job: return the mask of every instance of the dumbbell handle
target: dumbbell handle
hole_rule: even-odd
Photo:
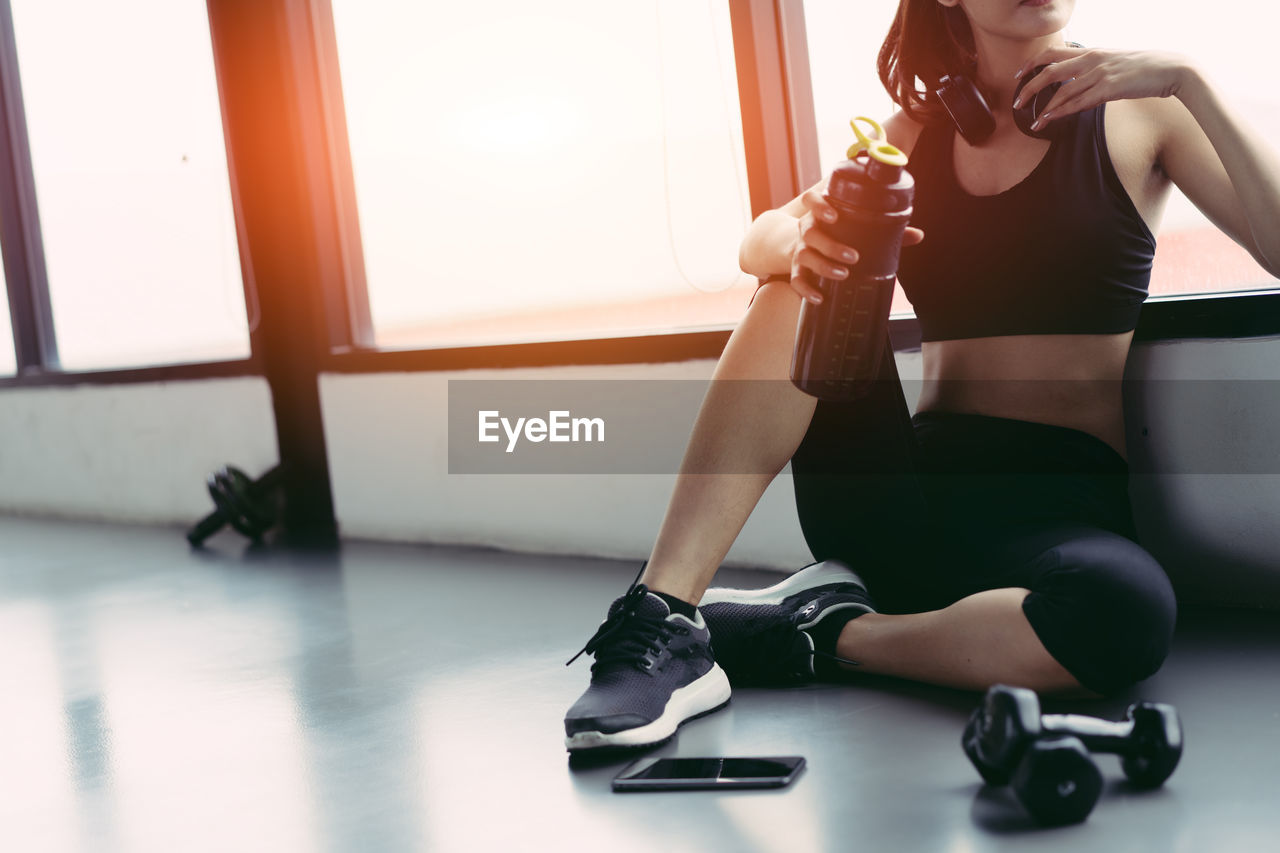
[[[1134,724],[1132,720],[1112,721],[1081,715],[1066,714],[1062,715],[1042,715],[1041,722],[1042,732],[1073,735],[1079,737],[1089,751],[1125,754],[1136,748],[1137,744],[1131,740]]]
[[[203,518],[197,525],[188,532],[187,539],[191,545],[198,547],[209,537],[218,531],[226,524],[226,520],[219,510],[215,510]]]

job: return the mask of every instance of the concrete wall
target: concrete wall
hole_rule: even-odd
[[[0,511],[148,523],[189,524],[213,508],[203,481],[208,472],[230,461],[254,475],[273,465],[278,455],[269,387],[260,377],[189,381],[0,390]]]

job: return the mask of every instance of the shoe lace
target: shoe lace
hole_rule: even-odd
[[[844,658],[837,655],[815,650],[813,650],[811,654],[815,656],[821,656],[833,660],[855,666],[861,666],[860,662]]]
[[[676,633],[687,634],[689,629],[674,625],[663,618],[639,615],[635,611],[649,589],[637,581],[645,569],[646,561],[624,597],[620,606],[598,628],[582,649],[566,662],[567,667],[584,653],[594,654],[595,660],[591,668],[593,674],[604,666],[617,663],[630,664],[640,671],[648,671],[651,665],[645,655],[650,651],[657,655]]]

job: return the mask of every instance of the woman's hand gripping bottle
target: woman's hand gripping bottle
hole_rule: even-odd
[[[907,156],[886,141],[882,127],[872,119],[860,116],[850,122],[858,139],[831,175],[824,200],[839,213],[835,222],[816,221],[814,227],[858,252],[858,258],[846,279],[819,277],[814,285],[823,298],[817,305],[805,299],[801,307],[790,373],[791,381],[802,391],[822,399],[845,401],[865,396],[878,374],[904,231],[913,211],[914,179],[905,169]],[[854,124],[864,120],[874,129],[875,137],[869,138]]]

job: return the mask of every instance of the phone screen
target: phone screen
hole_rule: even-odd
[[[799,756],[782,756],[778,757],[731,757],[643,758],[633,763],[618,774],[613,781],[613,790],[669,790],[699,788],[779,787],[788,784],[804,764],[804,758]]]

